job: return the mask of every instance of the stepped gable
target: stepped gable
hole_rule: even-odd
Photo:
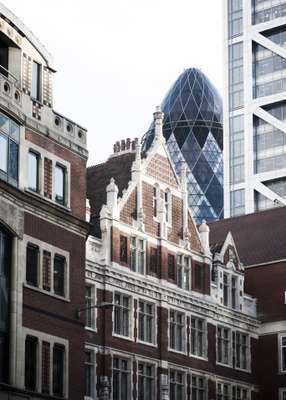
[[[112,177],[114,178],[119,190],[118,196],[122,197],[122,191],[128,187],[128,183],[131,179],[131,174],[132,164],[135,159],[135,153],[130,152],[117,155],[116,157],[111,157],[104,163],[87,168],[87,196],[90,201],[91,213],[91,219],[92,227],[91,234],[99,237],[101,234],[99,227],[99,215],[102,205],[106,203],[106,188]]]
[[[241,262],[246,266],[255,265],[279,260],[286,259],[286,248],[285,244],[286,230],[286,207],[281,207],[255,213],[227,219],[215,222],[209,223],[210,231],[210,243],[212,248],[218,248],[223,245],[228,232],[231,232],[235,242]]]

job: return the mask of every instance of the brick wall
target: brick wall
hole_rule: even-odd
[[[70,163],[71,171],[71,182],[70,187],[71,203],[71,207],[73,215],[81,219],[85,219],[85,211],[86,203],[85,205],[86,193],[86,160],[81,157],[70,150],[58,144],[53,140],[36,133],[30,130],[26,129],[25,138],[29,141],[49,152],[66,161]],[[51,181],[47,178],[46,187],[47,193]]]

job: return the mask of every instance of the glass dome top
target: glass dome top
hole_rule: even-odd
[[[180,75],[166,95],[161,105],[161,109],[164,113],[163,131],[168,149],[178,174],[180,173],[181,164],[184,160],[187,164],[188,188],[188,196],[189,204],[196,222],[200,223],[202,219],[215,220],[223,217],[223,159],[222,152],[223,148],[222,109],[222,101],[216,89],[205,75],[199,69],[191,68],[186,70]],[[143,150],[148,150],[152,143],[154,136],[154,122],[142,139]]]

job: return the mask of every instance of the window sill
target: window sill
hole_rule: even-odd
[[[85,326],[85,330],[90,332],[97,333],[97,329],[95,328]]]
[[[134,342],[134,337],[122,336],[124,335],[117,334],[113,332],[112,335],[114,337],[121,339],[128,340],[126,341]]]
[[[232,365],[221,363],[223,362],[216,362],[216,365],[232,369],[234,370],[235,369]]]
[[[208,357],[204,356],[198,356],[191,353],[190,352],[190,357],[193,358],[204,361],[208,362],[206,361],[208,361]]]
[[[42,294],[47,295],[54,298],[68,303],[70,302],[70,298],[68,298],[57,295],[54,293],[46,291],[38,287],[27,284],[29,283],[24,283],[23,285],[25,288],[33,290]]]
[[[187,353],[185,351],[181,351],[170,348],[168,348],[168,351],[174,353],[187,356]]]
[[[70,207],[68,206],[63,205],[58,203],[53,199],[47,198],[49,197],[44,196],[44,194],[39,192],[34,191],[28,188],[26,188],[23,190],[27,193],[28,193],[33,196],[48,202],[53,205],[57,206],[66,211],[70,212],[72,211]]]
[[[136,343],[144,345],[155,348],[159,347],[158,346],[157,344],[143,341],[144,340],[138,340],[137,338]]]

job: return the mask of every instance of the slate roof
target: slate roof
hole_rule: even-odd
[[[135,159],[135,153],[129,153],[121,154],[110,158],[104,163],[87,168],[87,196],[90,202],[91,210],[91,219],[92,229],[90,233],[98,237],[101,235],[99,227],[99,214],[103,204],[106,204],[106,187],[109,183],[111,178],[114,178],[119,190],[118,196],[122,197],[122,191],[128,187],[128,183],[131,179],[131,170],[132,164]]]
[[[210,231],[210,244],[212,248],[221,246],[225,240],[228,232],[232,233],[238,252],[241,262],[246,266],[255,265],[279,260],[286,259],[286,206],[272,209],[241,216],[231,218],[209,223]]]

